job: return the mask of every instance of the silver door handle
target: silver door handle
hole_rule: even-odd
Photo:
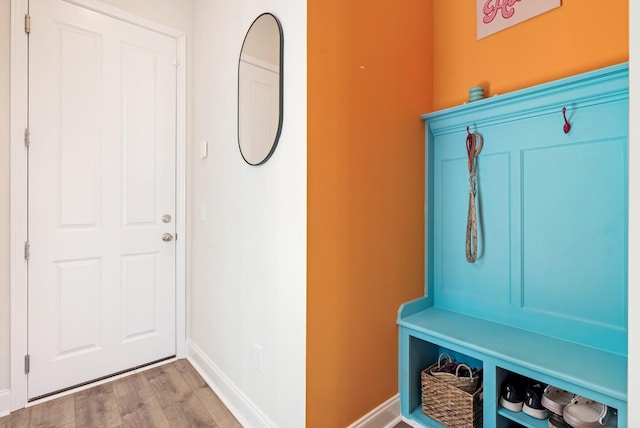
[[[169,242],[173,240],[173,235],[169,233],[164,233],[162,236],[162,240],[165,242]]]

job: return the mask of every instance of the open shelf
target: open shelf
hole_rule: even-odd
[[[421,406],[413,410],[410,414],[409,418],[431,428],[447,428],[443,426],[443,425],[424,414],[422,411]]]
[[[627,377],[627,357],[573,343],[481,319],[432,307],[409,315],[405,317],[402,309],[399,314],[398,324],[409,328],[413,331],[422,333],[443,346],[461,347],[479,354],[489,356],[533,373],[544,373],[546,379],[539,379],[547,383],[553,383],[549,379],[553,379],[558,386],[572,385],[572,392],[601,401],[606,397],[626,401]]]
[[[548,420],[546,419],[542,420],[534,418],[522,412],[513,412],[501,407],[499,408],[498,414],[512,421],[516,422],[520,425],[527,428],[548,428]]]

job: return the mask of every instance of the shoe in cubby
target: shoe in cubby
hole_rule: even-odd
[[[515,375],[511,375],[502,382],[501,389],[501,393],[499,402],[501,406],[508,410],[515,412],[519,412],[522,410],[524,402],[524,389],[525,381],[522,377]]]
[[[555,414],[562,416],[563,412],[565,406],[570,403],[575,396],[574,394],[551,385],[548,385],[545,389],[541,400],[541,404],[550,411]]]
[[[551,413],[548,420],[548,427],[551,428],[573,428],[563,419],[562,415],[554,414],[556,413]]]
[[[541,402],[544,391],[546,385],[535,382],[534,383],[528,384],[525,389],[525,396],[522,411],[535,419],[547,419],[549,416],[549,411],[543,406]]]
[[[563,418],[572,428],[617,428],[617,410],[611,408],[601,403],[577,395],[570,403],[566,405],[563,411]]]

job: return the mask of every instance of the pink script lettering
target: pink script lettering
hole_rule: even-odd
[[[514,6],[516,2],[520,2],[522,0],[487,0],[484,5],[483,9],[484,15],[483,19],[483,23],[488,24],[492,22],[495,18],[499,10],[500,11],[504,19],[509,19],[514,15],[515,11]]]

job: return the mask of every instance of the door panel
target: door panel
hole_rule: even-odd
[[[60,320],[55,320],[54,325],[59,325],[60,338],[59,356],[68,356],[74,353],[97,349],[100,343],[99,310],[101,305],[100,280],[101,263],[99,258],[89,259],[55,263],[57,272],[57,285],[59,292],[59,304],[54,313],[59,316]],[[77,305],[76,301],[82,301],[83,305]]]
[[[61,56],[58,63],[59,69],[59,91],[58,95],[60,104],[58,129],[61,136],[55,141],[59,146],[59,155],[52,159],[56,163],[55,173],[60,189],[58,202],[59,206],[60,226],[65,227],[98,226],[101,208],[100,181],[102,174],[100,166],[100,116],[101,101],[100,90],[101,86],[100,77],[101,40],[96,34],[76,28],[60,25],[58,29],[59,42],[58,47]]]
[[[124,319],[123,328],[123,340],[128,341],[135,340],[145,335],[157,334],[156,327],[158,314],[156,310],[158,305],[157,299],[159,283],[157,275],[158,267],[158,254],[138,254],[122,257]]]
[[[175,240],[166,242],[161,239],[164,233],[175,235],[175,221],[161,222],[165,213],[175,218],[176,80],[176,39],[58,0],[31,0],[29,103],[31,142],[29,153],[29,238],[30,242],[28,340],[31,368],[28,378],[28,395],[31,399],[138,366],[175,355]]]

